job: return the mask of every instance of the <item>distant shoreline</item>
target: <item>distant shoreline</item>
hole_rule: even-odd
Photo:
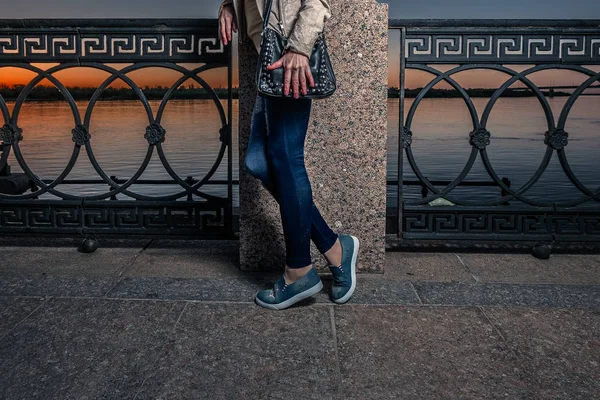
[[[64,97],[60,91],[53,86],[37,86],[29,94],[26,99],[36,101],[64,101]],[[202,88],[188,87],[182,87],[172,93],[171,100],[187,100],[212,99],[208,91]],[[107,101],[139,100],[137,95],[131,88],[107,88],[98,100]],[[69,92],[75,100],[89,100],[98,88],[68,87]],[[424,98],[463,98],[458,91],[452,89],[431,89]],[[161,100],[170,88],[160,87],[146,87],[141,89],[148,100]],[[15,85],[14,87],[0,87],[0,95],[6,101],[15,101],[24,87]],[[472,98],[490,98],[495,93],[496,89],[473,88],[464,90]],[[535,93],[529,90],[523,89],[517,90],[508,88],[501,97],[535,97]],[[405,98],[415,98],[421,92],[422,88],[405,89]],[[547,97],[556,97],[569,96],[570,93],[558,91],[541,91]],[[388,87],[388,98],[399,98],[399,89],[395,87]],[[228,95],[228,89],[212,89],[220,99],[226,99]],[[232,95],[234,99],[238,99],[238,88],[232,88]]]

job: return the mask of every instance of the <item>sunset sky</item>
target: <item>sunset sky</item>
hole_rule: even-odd
[[[21,18],[215,18],[221,0],[92,0],[20,0],[0,7],[4,19]],[[585,18],[600,19],[600,1],[596,0],[505,0],[501,2],[485,0],[434,0],[413,2],[404,0],[389,0],[389,18],[466,18],[541,18],[572,19]],[[75,70],[62,72],[56,75],[66,86],[97,86],[106,78],[107,74],[84,68],[79,68]],[[176,73],[160,69],[152,69],[130,75],[141,86],[170,85],[180,76]],[[463,74],[459,76],[460,83],[467,87],[497,87],[505,78],[503,74],[477,71]],[[575,84],[583,81],[583,76],[576,74],[547,72],[535,75],[536,83],[545,85],[558,84]],[[389,85],[398,86],[398,70],[399,32],[390,30],[389,62]],[[31,72],[10,68],[0,68],[0,84],[26,83],[34,76]],[[201,75],[215,87],[225,86],[226,73],[222,70]],[[409,88],[422,86],[429,81],[429,76],[411,71],[407,76]],[[45,69],[49,65],[38,65]],[[237,85],[236,78],[233,86]]]

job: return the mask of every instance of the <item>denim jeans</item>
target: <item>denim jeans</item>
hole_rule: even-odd
[[[304,98],[271,98],[257,94],[252,117],[250,138],[244,164],[249,173],[260,180],[262,184],[273,196],[279,204],[284,234],[286,250],[286,265],[290,268],[306,267],[312,263],[310,252],[310,240],[312,239],[319,251],[324,254],[335,244],[338,235],[327,225],[313,201],[311,186],[304,162],[304,147],[313,100]]]

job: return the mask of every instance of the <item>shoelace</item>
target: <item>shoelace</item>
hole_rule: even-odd
[[[276,288],[277,284],[275,284],[271,290],[271,296],[273,297],[277,297],[275,296],[276,290]],[[288,286],[287,282],[284,282],[284,284],[281,290],[281,292],[284,292],[285,290],[289,285]]]
[[[333,277],[334,283],[338,286],[343,284],[346,283],[344,275],[335,275]],[[343,274],[344,272],[343,266],[341,264],[338,266],[337,267],[342,273]]]

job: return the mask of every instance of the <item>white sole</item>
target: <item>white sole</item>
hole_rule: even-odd
[[[357,256],[359,248],[359,241],[357,237],[351,236],[353,240],[354,244],[354,251],[352,256],[351,267],[351,271],[352,283],[350,288],[348,292],[342,297],[338,299],[333,300],[335,303],[342,304],[348,301],[354,292],[356,287],[356,264]]]
[[[282,302],[278,304],[272,304],[266,303],[257,298],[254,299],[259,305],[265,308],[276,310],[281,310],[289,307],[296,303],[312,296],[316,294],[321,291],[323,287],[323,283],[320,281],[319,283],[308,290],[297,294],[289,299]]]

